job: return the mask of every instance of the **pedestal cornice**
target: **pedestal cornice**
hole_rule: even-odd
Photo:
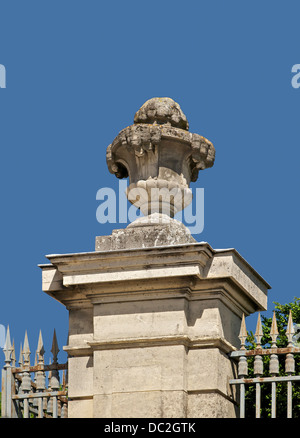
[[[43,290],[65,305],[79,305],[91,306],[93,300],[105,300],[112,299],[120,294],[124,300],[136,299],[136,294],[143,293],[145,300],[148,291],[150,299],[157,292],[161,298],[166,298],[168,294],[180,296],[184,293],[188,299],[193,299],[197,293],[201,293],[202,287],[208,280],[214,289],[220,280],[234,291],[234,300],[238,302],[247,301],[252,303],[253,311],[267,309],[267,293],[270,286],[246,261],[235,249],[214,250],[207,242],[183,244],[159,247],[110,251],[104,252],[99,251],[69,254],[54,254],[46,256],[52,264],[39,265],[43,272]],[[244,308],[246,314],[252,313],[250,309]]]

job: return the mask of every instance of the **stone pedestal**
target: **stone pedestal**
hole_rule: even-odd
[[[189,132],[189,124],[179,105],[170,98],[152,98],[137,111],[132,125],[122,130],[106,150],[108,170],[118,178],[129,178],[128,200],[147,216],[132,223],[124,230],[115,230],[111,236],[96,237],[96,252],[47,256],[51,264],[41,266],[43,273],[43,290],[66,306],[69,311],[69,342],[65,348],[69,355],[69,417],[146,417],[150,418],[235,417],[235,397],[228,383],[234,376],[234,366],[227,354],[239,346],[238,338],[242,315],[266,309],[268,285],[234,249],[214,250],[207,242],[197,243],[184,225],[170,218],[183,209],[192,201],[192,192],[189,185],[197,180],[199,171],[212,167],[215,159],[215,149],[212,143],[201,135]]]
[[[138,227],[117,230],[110,236],[96,237],[96,252],[46,256],[51,264],[42,265],[43,290],[66,306],[69,311],[69,342],[65,348],[69,355],[69,417],[136,417],[161,418],[232,417],[236,415],[233,390],[228,383],[235,373],[234,367],[227,354],[239,346],[238,338],[242,315],[266,309],[269,285],[234,249],[214,250],[208,243],[195,241],[191,236],[183,243],[176,243],[176,223],[172,222],[166,239],[166,228]]]

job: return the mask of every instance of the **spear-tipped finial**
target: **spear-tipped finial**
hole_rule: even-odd
[[[270,335],[272,340],[272,348],[276,348],[277,346],[276,341],[279,333],[278,331],[276,317],[275,311],[273,311],[273,315],[271,327],[270,331]]]
[[[30,351],[28,339],[27,330],[25,332],[25,336],[24,340],[23,349],[24,365],[29,365],[30,363]]]
[[[260,312],[258,315],[258,317],[256,329],[255,335],[257,343],[257,348],[261,348],[261,341],[263,334],[261,320]]]
[[[293,322],[291,309],[290,308],[288,322],[287,326],[286,333],[288,340],[288,347],[293,347],[294,345],[294,341],[293,337],[295,332]]]
[[[241,342],[241,349],[244,350],[245,348],[245,344],[247,336],[248,336],[245,321],[245,317],[244,313],[243,313],[241,325],[239,336],[238,336]]]
[[[44,356],[45,352],[43,342],[42,333],[40,329],[38,343],[36,354],[37,353],[38,362],[39,364],[44,363]]]
[[[20,368],[23,364],[23,354],[22,343],[20,343],[20,348],[19,359],[18,361]]]
[[[14,341],[13,339],[12,350],[11,360],[12,362],[12,366],[15,367],[16,362],[15,347]]]
[[[10,331],[9,326],[8,324],[6,334],[5,346],[4,348],[12,349],[11,348],[11,344]]]
[[[59,350],[57,341],[56,332],[54,328],[54,331],[52,345],[51,351],[53,355],[53,362],[56,363],[57,363],[57,357]]]
[[[7,328],[5,344],[3,349],[5,357],[5,361],[7,365],[10,363],[11,359],[12,348],[10,334],[9,326],[8,324]]]

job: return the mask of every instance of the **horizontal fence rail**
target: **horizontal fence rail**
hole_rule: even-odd
[[[5,364],[2,373],[2,387],[1,416],[11,418],[67,418],[68,414],[67,377],[67,363],[63,364],[58,364],[58,354],[59,350],[55,330],[54,331],[51,351],[53,358],[49,365],[45,365],[44,358],[45,353],[41,330],[39,334],[38,344],[35,357],[35,366],[30,366],[30,351],[27,332],[25,334],[23,348],[21,344],[18,366],[16,366],[16,360],[14,343],[11,345],[9,326],[7,329],[5,345],[3,349],[5,357]],[[60,377],[62,373],[62,382]]]
[[[276,387],[279,382],[286,382],[287,386],[286,414],[287,418],[292,418],[293,414],[292,398],[293,394],[293,384],[298,384],[300,381],[300,375],[295,375],[295,355],[300,353],[300,348],[295,345],[294,327],[291,312],[290,310],[286,333],[288,344],[286,348],[278,348],[277,343],[278,331],[275,312],[273,314],[270,336],[272,340],[271,344],[271,348],[262,348],[261,341],[263,334],[261,319],[259,313],[255,335],[257,345],[255,349],[247,350],[245,345],[248,334],[246,329],[245,318],[243,314],[239,337],[241,341],[241,345],[240,350],[229,353],[230,359],[238,361],[238,378],[229,380],[230,385],[237,385],[239,389],[240,418],[245,418],[245,405],[246,385],[255,385],[255,417],[260,419],[262,402],[261,385],[266,383],[270,384],[271,404],[271,418],[276,418]],[[248,377],[248,360],[253,357],[253,373],[255,377],[251,378]],[[285,375],[279,375],[279,359],[280,355],[284,360],[284,367]],[[269,357],[268,369],[266,371],[263,359],[265,357]],[[263,376],[264,372],[268,371],[269,376]]]

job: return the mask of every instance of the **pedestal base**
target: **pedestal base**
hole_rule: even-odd
[[[43,290],[66,306],[69,311],[69,344],[65,347],[69,355],[69,417],[97,417],[114,418],[129,417],[168,418],[202,418],[235,417],[235,395],[228,382],[234,377],[235,368],[228,356],[229,352],[239,347],[239,332],[242,314],[248,315],[258,310],[265,310],[267,305],[267,292],[270,287],[235,250],[214,250],[206,243],[190,243],[159,246],[154,245],[142,248],[137,248],[136,233],[131,234],[132,227],[125,230],[116,230],[113,235],[96,238],[96,252],[47,256],[52,264],[41,266],[43,270]],[[119,239],[122,234],[127,236],[125,240]],[[166,237],[162,227],[160,236]]]
[[[96,237],[96,241],[95,250],[98,251],[141,248],[147,248],[192,243],[198,243],[192,236],[188,228],[186,227],[180,222],[164,214],[156,213],[145,217],[138,218],[125,229],[114,230],[111,236],[100,236]]]

